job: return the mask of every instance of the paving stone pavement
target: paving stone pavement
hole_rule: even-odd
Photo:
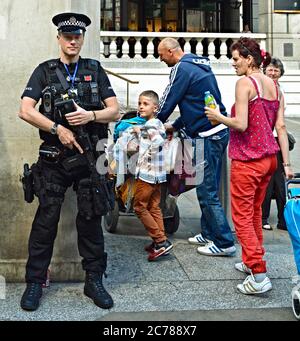
[[[205,257],[196,253],[197,246],[188,245],[187,238],[199,232],[200,211],[194,190],[179,197],[178,203],[181,217],[179,231],[170,238],[175,245],[171,254],[156,262],[148,262],[143,246],[150,241],[136,217],[121,217],[116,235],[105,232],[106,246],[108,253],[108,278],[104,280],[105,285],[113,297],[115,304],[111,310],[103,310],[95,306],[90,299],[83,295],[83,283],[51,283],[50,288],[45,289],[40,308],[35,312],[23,312],[19,306],[19,301],[24,289],[24,284],[6,284],[6,299],[0,299],[0,320],[5,321],[30,320],[39,321],[43,320],[62,321],[87,321],[100,320],[104,321],[145,320],[185,321],[202,320],[293,320],[290,295],[294,284],[293,277],[297,274],[288,233],[280,230],[264,231],[267,264],[273,287],[272,291],[260,296],[244,296],[237,291],[236,286],[246,277],[234,269],[234,263],[240,260],[240,246],[237,244],[237,256],[230,258]],[[288,127],[298,141],[295,149],[291,155],[295,170],[300,171],[300,120],[288,120]],[[271,225],[276,223],[276,209],[272,203]]]

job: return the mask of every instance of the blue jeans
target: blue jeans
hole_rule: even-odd
[[[212,241],[220,248],[227,248],[234,245],[234,239],[223,209],[218,196],[222,164],[222,158],[228,144],[229,137],[228,128],[208,137],[203,138],[204,157],[204,178],[202,183],[196,188],[197,196],[202,213],[201,220],[201,229],[203,237]],[[203,151],[197,150],[197,147],[195,153],[203,153]]]

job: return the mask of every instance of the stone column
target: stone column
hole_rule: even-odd
[[[279,58],[284,62],[286,67],[292,69],[299,69],[299,62],[300,44],[299,40],[300,36],[300,31],[299,14],[291,13],[274,13],[274,0],[269,0],[267,1],[259,1],[259,31],[262,33],[267,33],[267,50],[274,56]]]
[[[100,10],[100,0],[83,1],[75,0],[53,0],[49,1],[37,0],[2,0],[0,18],[0,87],[1,91],[0,100],[1,113],[0,118],[0,215],[1,219],[0,258],[0,275],[4,276],[7,281],[23,281],[24,277],[25,264],[28,255],[27,248],[28,238],[37,204],[36,197],[32,204],[24,203],[22,187],[19,178],[25,162],[31,164],[37,160],[40,141],[38,135],[38,130],[18,118],[17,114],[20,106],[20,97],[33,70],[38,64],[48,59],[57,58],[59,52],[56,37],[57,31],[51,20],[54,15],[61,12],[79,12],[87,14],[92,19],[92,24],[87,31],[82,56],[86,57],[99,58]],[[76,280],[82,278],[82,272],[77,247],[77,237],[75,224],[76,200],[70,189],[67,193],[60,222],[52,264],[52,278],[58,280]]]

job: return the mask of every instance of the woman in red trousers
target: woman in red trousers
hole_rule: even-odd
[[[262,212],[261,208],[269,181],[277,166],[277,161],[276,157],[279,147],[273,135],[273,130],[275,126],[278,136],[278,141],[282,152],[285,174],[287,178],[293,178],[293,172],[290,165],[287,134],[283,116],[284,108],[284,102],[278,85],[271,79],[263,74],[261,67],[266,67],[271,61],[270,54],[260,49],[259,44],[252,38],[242,38],[231,46],[234,67],[238,76],[244,76],[236,82],[235,97],[235,103],[232,109],[231,117],[222,116],[218,109],[206,108],[206,114],[209,120],[221,122],[231,128],[229,148],[229,156],[232,160],[231,165],[231,176],[230,183],[232,218],[238,238],[242,248],[242,262],[234,265],[236,269],[249,275],[237,288],[242,294],[261,294],[272,289],[271,281],[267,276],[266,263],[263,258],[265,251],[263,244],[262,219]]]

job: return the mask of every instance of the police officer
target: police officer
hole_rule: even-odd
[[[119,120],[119,109],[115,94],[106,75],[99,62],[95,60],[81,58],[79,54],[83,45],[86,28],[92,22],[86,15],[74,13],[63,13],[54,16],[52,20],[58,29],[57,39],[60,49],[60,58],[44,62],[36,68],[30,78],[22,97],[19,117],[35,127],[39,128],[40,136],[43,142],[40,148],[40,155],[37,163],[32,166],[35,193],[39,200],[39,206],[33,222],[29,240],[29,256],[26,267],[26,280],[27,286],[21,300],[21,308],[32,311],[37,309],[42,295],[42,286],[46,280],[48,267],[52,257],[54,241],[56,236],[61,207],[65,192],[72,184],[77,193],[78,205],[78,213],[76,219],[76,225],[78,233],[78,245],[79,253],[83,257],[82,265],[86,273],[84,289],[84,294],[91,298],[97,306],[106,309],[113,307],[113,299],[102,285],[102,277],[105,272],[107,255],[104,251],[104,242],[100,216],[93,211],[93,198],[91,190],[90,171],[86,164],[78,162],[76,167],[71,169],[64,166],[64,161],[80,159],[76,156],[84,156],[82,147],[76,138],[76,128],[85,126],[95,149],[98,140],[107,137],[107,123]],[[62,110],[65,102],[70,104],[70,98],[74,106],[73,110]],[[41,104],[38,111],[34,108],[41,98]]]

